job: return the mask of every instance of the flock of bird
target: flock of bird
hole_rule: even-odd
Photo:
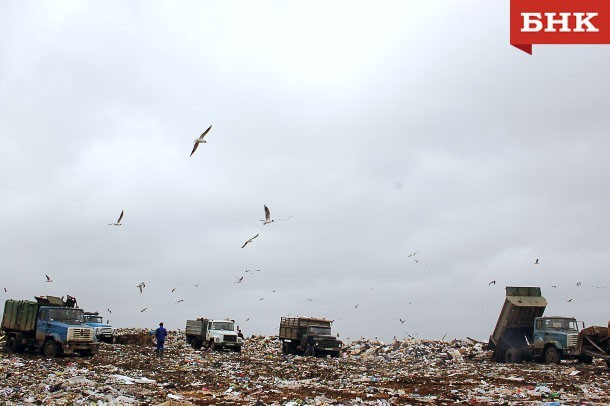
[[[270,211],[266,203],[263,208],[264,212],[264,219],[259,220],[263,226],[278,221],[286,221],[294,216],[290,216],[282,219],[272,219]],[[194,144],[190,154],[190,158],[196,152],[200,144],[207,143],[205,139],[206,135],[210,132],[212,125],[210,125],[201,135],[194,140]],[[122,222],[124,217],[125,211],[122,209],[116,221],[107,224],[111,226],[122,226]],[[242,249],[251,244],[260,234],[258,233],[245,241],[241,246]],[[239,276],[234,275],[236,284],[242,284],[245,280],[245,275]],[[142,295],[146,286],[145,282],[141,282],[136,286]],[[415,263],[421,262],[415,257],[420,252],[414,252],[408,255]],[[45,274],[46,283],[54,282],[49,275]],[[244,273],[251,273],[260,272],[260,269],[252,270],[247,269]],[[397,320],[402,324],[406,324],[406,319],[400,318]],[[534,265],[540,265],[539,257],[534,261]],[[489,281],[489,286],[496,284],[496,280]],[[174,303],[178,304],[183,302],[183,299],[179,299]],[[149,309],[146,306],[139,311],[144,312]],[[313,302],[313,298],[306,298],[306,301]],[[355,304],[354,310],[358,309],[359,304]],[[579,287],[583,284],[579,282],[575,285]],[[177,288],[172,288],[171,293],[175,292]],[[257,299],[260,301],[264,300],[264,296]],[[573,302],[572,297],[566,302]],[[107,309],[108,313],[112,313],[110,309]],[[7,293],[7,287],[3,289]],[[552,288],[558,287],[553,284]],[[200,284],[195,284],[196,288]],[[270,292],[275,293],[275,289]],[[596,288],[604,288],[599,286]]]

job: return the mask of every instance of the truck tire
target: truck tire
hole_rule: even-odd
[[[545,350],[544,355],[544,360],[546,364],[559,364],[561,360],[561,357],[558,351],[554,346],[550,346]]]
[[[506,351],[505,356],[505,362],[508,364],[517,364],[522,362],[522,355],[520,350],[516,348],[510,348]]]
[[[340,351],[332,351],[331,353],[331,357],[335,358],[339,358],[340,356]]]
[[[16,337],[12,336],[9,336],[6,343],[7,352],[10,354],[17,353],[17,342]]]
[[[59,355],[60,349],[59,345],[52,339],[46,339],[48,340],[44,343],[43,350],[43,354],[47,357],[56,357]]]

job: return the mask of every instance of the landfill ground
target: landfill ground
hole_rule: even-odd
[[[265,405],[294,405],[360,404],[383,405],[453,404],[566,405],[586,404],[610,405],[610,371],[604,362],[596,360],[592,365],[565,361],[558,365],[527,363],[510,365],[494,363],[484,345],[468,340],[440,341],[408,340],[385,343],[374,340],[362,340],[349,343],[341,358],[317,358],[282,355],[277,337],[248,337],[241,353],[227,352],[197,351],[188,346],[181,332],[170,332],[163,355],[155,353],[152,336],[145,330],[123,329],[114,344],[101,344],[100,353],[92,357],[67,356],[50,358],[31,353],[15,355],[0,352],[0,398],[3,405],[37,404],[52,405],[73,404],[118,405],[131,404],[154,405],[222,404]]]

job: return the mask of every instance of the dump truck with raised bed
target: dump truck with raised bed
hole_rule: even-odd
[[[36,302],[24,300],[6,300],[3,315],[1,327],[6,335],[6,348],[9,353],[21,353],[27,350],[41,351],[45,355],[51,357],[66,354],[92,355],[98,352],[99,344],[95,339],[94,329],[84,324],[84,313],[82,309],[69,306],[76,301],[65,303],[61,298],[47,296],[43,297],[36,297]]]
[[[203,347],[210,348],[214,350],[230,349],[236,352],[240,352],[242,347],[243,342],[242,338],[237,335],[235,320],[212,320],[205,318],[199,318],[194,320],[187,320],[185,333],[187,342],[195,349],[199,349]]]
[[[93,328],[96,337],[98,341],[109,343],[113,343],[114,335],[114,330],[111,325],[103,322],[103,317],[99,315],[99,312],[84,312],[85,324]]]
[[[339,357],[344,343],[331,334],[331,329],[332,321],[322,318],[292,317],[281,317],[279,333],[279,338],[282,343],[282,353],[289,354],[303,355],[307,347],[308,339],[313,342],[313,355],[330,355],[333,357]]]
[[[588,357],[579,351],[578,344],[579,329],[576,319],[569,317],[542,317],[548,301],[542,296],[540,287],[506,287],[506,298],[494,330],[489,340],[489,349],[494,350],[494,359],[499,362],[518,363],[524,360],[543,361],[547,363],[558,363],[563,359],[578,359],[584,362],[588,361]]]

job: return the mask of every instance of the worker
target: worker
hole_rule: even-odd
[[[160,324],[159,322],[159,326],[155,331],[155,337],[157,341],[156,350],[158,352],[162,352],[164,349],[164,343],[167,335],[167,331],[164,327],[162,321]]]

